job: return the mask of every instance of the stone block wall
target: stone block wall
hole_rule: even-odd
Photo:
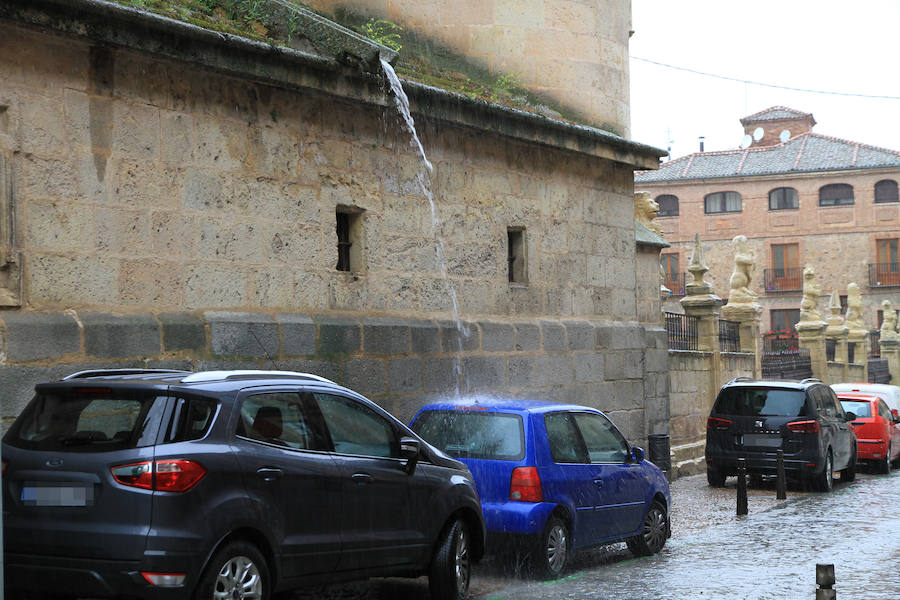
[[[4,430],[32,396],[34,384],[85,369],[134,367],[197,370],[247,368],[307,371],[333,380],[370,397],[407,423],[418,408],[430,399],[457,395],[504,396],[585,404],[605,410],[633,442],[645,444],[647,432],[665,431],[668,423],[667,380],[663,331],[645,329],[641,324],[545,319],[537,321],[468,321],[461,324],[436,320],[410,320],[315,314],[208,311],[201,313],[144,313],[119,316],[108,313],[66,311],[59,312],[0,313],[4,362],[0,367],[0,377],[4,381],[2,415]],[[645,340],[650,338],[652,346],[645,349]]]
[[[337,9],[349,9],[368,16],[388,19],[472,59],[498,76],[513,75],[526,88],[554,99],[580,115],[586,122],[626,137],[630,135],[628,44],[631,28],[631,1],[616,0],[427,0],[308,0],[307,5],[332,13]]]

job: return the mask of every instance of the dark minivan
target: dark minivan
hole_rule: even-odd
[[[275,593],[305,584],[387,575],[408,576],[430,575],[431,598],[458,600],[466,595],[471,563],[483,554],[484,526],[475,485],[466,467],[428,444],[377,405],[350,390],[318,376],[289,372],[233,371],[204,372],[123,370],[80,372],[59,381],[36,385],[36,395],[3,438],[3,525],[5,586],[8,598],[56,597],[267,600]]]
[[[856,419],[854,414],[845,412],[832,389],[817,379],[805,379],[799,382],[753,380],[743,377],[732,380],[721,388],[707,421],[706,461],[708,482],[712,486],[723,486],[726,476],[737,474],[738,458],[745,458],[747,473],[753,476],[777,474],[777,450],[782,450],[786,475],[810,483],[821,491],[832,491],[834,471],[841,471],[841,481],[852,481],[855,477],[857,458],[857,441],[848,421]]]

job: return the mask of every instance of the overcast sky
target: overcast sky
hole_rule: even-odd
[[[671,151],[673,159],[698,150],[698,137],[704,135],[706,151],[738,148],[744,133],[738,119],[772,106],[781,105],[812,113],[817,123],[814,132],[900,151],[900,0],[777,0],[632,0],[634,34],[630,42],[631,108],[632,139]],[[895,99],[877,99],[788,91],[704,76],[647,63],[638,58],[727,77],[796,88],[863,95],[891,96]]]

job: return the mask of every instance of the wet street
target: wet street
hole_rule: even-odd
[[[703,475],[683,478],[673,483],[673,535],[660,555],[634,559],[622,543],[579,555],[566,577],[549,583],[516,577],[514,567],[489,560],[476,567],[471,585],[472,600],[585,599],[647,600],[724,599],[754,600],[815,598],[815,563],[834,563],[839,599],[898,600],[900,591],[900,471],[887,476],[860,474],[852,484],[836,483],[834,493],[826,495],[789,488],[787,501],[776,500],[773,481],[749,490],[749,516],[735,517],[735,478],[729,478],[726,489],[709,489]],[[428,597],[427,579],[412,580],[387,579],[313,590],[298,594],[294,598],[412,599]]]

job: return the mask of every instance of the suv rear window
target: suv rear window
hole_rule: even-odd
[[[724,388],[720,393],[715,404],[714,413],[737,416],[755,417],[760,416],[776,416],[795,417],[808,415],[805,391],[797,390],[745,387]]]
[[[412,429],[427,441],[454,457],[502,460],[521,460],[524,456],[524,436],[521,416],[514,414],[464,410],[428,411],[421,413],[413,424]]]
[[[98,452],[148,446],[154,444],[159,429],[166,398],[148,394],[116,393],[111,390],[74,388],[73,390],[56,393],[38,393],[32,400],[4,437],[4,442],[19,448],[46,451]]]

